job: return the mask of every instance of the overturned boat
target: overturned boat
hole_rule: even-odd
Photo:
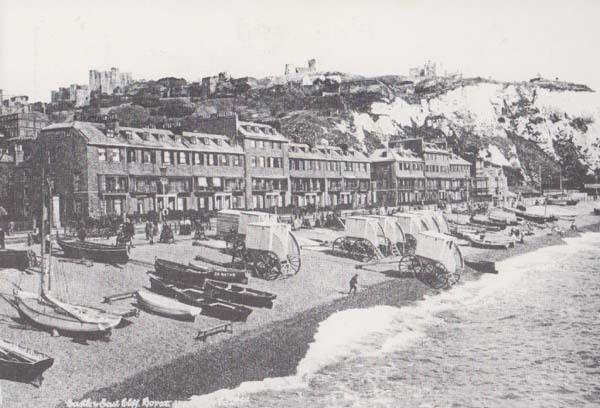
[[[149,311],[163,316],[177,319],[194,321],[196,316],[198,316],[202,311],[201,307],[192,306],[181,302],[175,299],[154,293],[143,289],[137,292],[136,295],[139,305],[143,308]]]

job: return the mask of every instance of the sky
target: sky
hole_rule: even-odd
[[[430,60],[436,62],[449,71],[460,71],[466,76],[490,77],[501,81],[526,80],[538,75],[587,84],[600,90],[600,62],[598,42],[600,38],[600,0],[504,0],[494,1],[444,0],[308,0],[302,1],[272,0],[170,0],[106,0],[91,2],[78,0],[0,0],[0,87],[7,95],[26,94],[33,101],[50,101],[50,90],[73,83],[87,84],[89,69],[109,70],[113,66],[132,73],[134,78],[155,79],[167,76],[183,77],[192,81],[227,70],[234,77],[249,76],[260,77],[283,74],[284,65],[304,66],[309,58],[317,58],[318,70],[333,70],[365,75],[404,74],[412,67]]]

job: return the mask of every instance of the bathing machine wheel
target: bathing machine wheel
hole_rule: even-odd
[[[415,270],[415,277],[421,281],[434,289],[441,289],[449,286],[449,273],[446,267],[439,262],[428,260],[423,260],[422,266],[419,270]]]

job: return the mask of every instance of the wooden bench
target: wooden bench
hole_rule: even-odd
[[[233,333],[233,323],[227,323],[221,325],[215,326],[206,330],[199,331],[196,337],[196,340],[201,340],[204,342],[206,342],[207,337],[220,333]]]

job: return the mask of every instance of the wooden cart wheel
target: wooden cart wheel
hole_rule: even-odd
[[[345,245],[345,242],[347,238],[342,236],[335,239],[332,244],[332,248],[334,251],[337,250],[343,250]]]
[[[420,269],[420,264],[417,258],[413,256],[409,255],[404,255],[400,260],[398,265],[398,269],[400,274],[410,274],[415,273],[416,269]]]
[[[377,258],[375,247],[371,242],[365,239],[357,239],[351,252],[363,262],[369,262]]]
[[[460,281],[460,275],[459,271],[454,271],[456,272],[450,273],[448,275],[448,286],[452,286],[456,284]]]
[[[417,277],[421,281],[434,289],[440,289],[444,288],[448,286],[448,272],[446,268],[439,262],[434,262],[428,261],[423,263],[422,268],[420,272]]]
[[[301,265],[301,255],[300,246],[295,236],[290,231],[289,235],[290,239],[289,241],[287,259],[282,265],[283,272],[287,275],[294,275],[298,273],[300,269]]]

